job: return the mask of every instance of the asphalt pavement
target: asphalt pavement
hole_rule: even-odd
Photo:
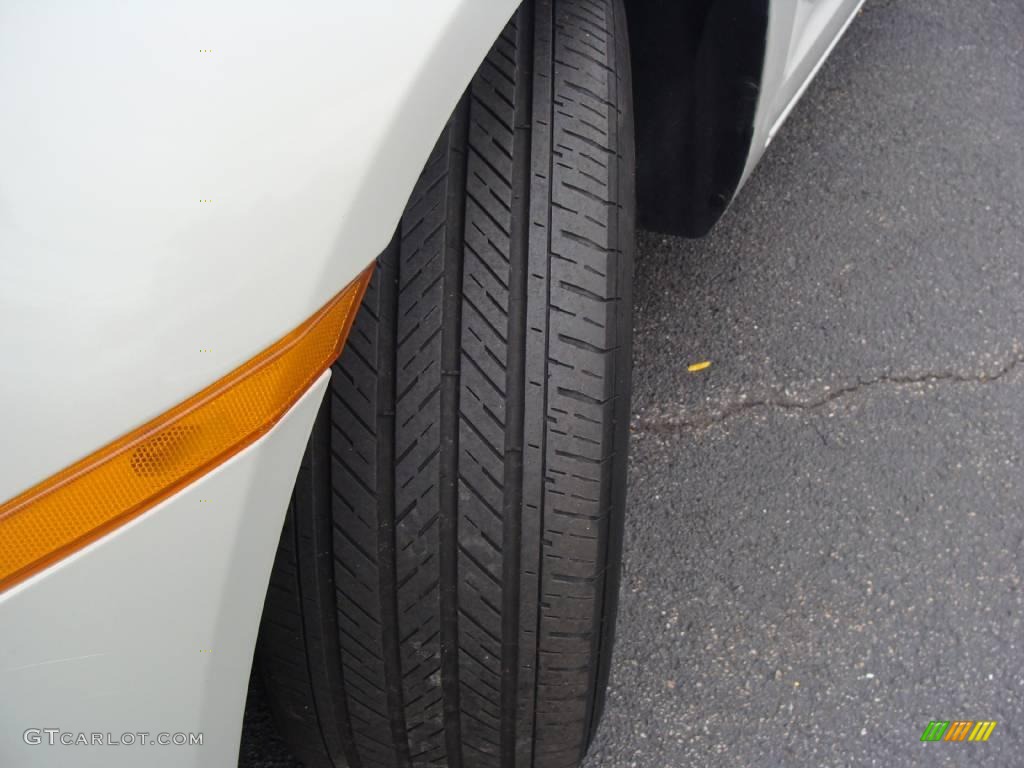
[[[854,766],[1024,765],[1024,27],[1024,4],[1017,0],[870,0],[712,236],[698,242],[640,232],[637,261],[633,439],[619,631],[606,715],[585,767]],[[256,690],[242,745],[242,768],[296,766],[274,734]],[[987,744],[919,742],[930,720],[997,720]],[[710,360],[710,368],[689,374],[685,364]]]

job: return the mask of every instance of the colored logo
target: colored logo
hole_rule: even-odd
[[[921,737],[921,742],[952,741],[962,741],[983,742],[988,740],[997,724],[997,721],[931,721],[924,731]]]

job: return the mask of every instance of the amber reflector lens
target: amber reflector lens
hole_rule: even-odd
[[[371,267],[309,320],[245,364],[166,413],[0,506],[0,592],[119,526],[163,500],[257,440],[273,426],[339,355],[372,271]]]

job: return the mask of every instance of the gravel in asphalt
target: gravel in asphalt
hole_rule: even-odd
[[[641,232],[637,260],[633,444],[620,621],[608,707],[586,767],[1021,765],[1024,734],[1024,276],[1024,3],[983,0],[870,0],[712,236],[697,242]],[[242,745],[242,768],[296,766],[274,735],[256,691]],[[998,720],[987,744],[920,743],[925,725],[936,719]],[[687,373],[686,363],[712,361],[702,373]]]

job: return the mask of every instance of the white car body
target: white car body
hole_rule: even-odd
[[[7,0],[0,7],[0,305],[0,432],[0,502],[10,498],[160,414],[253,357],[311,315],[366,267],[388,242],[425,159],[464,88],[517,4],[511,0],[457,0],[307,3],[300,10],[279,4],[189,0],[165,5]],[[267,435],[194,483],[120,528],[0,594],[0,766],[235,766],[242,712],[262,602],[291,487],[327,378],[326,373]],[[744,179],[859,6],[861,0],[772,0],[762,87]],[[48,744],[53,731],[77,734],[203,733],[203,745],[78,745]]]

